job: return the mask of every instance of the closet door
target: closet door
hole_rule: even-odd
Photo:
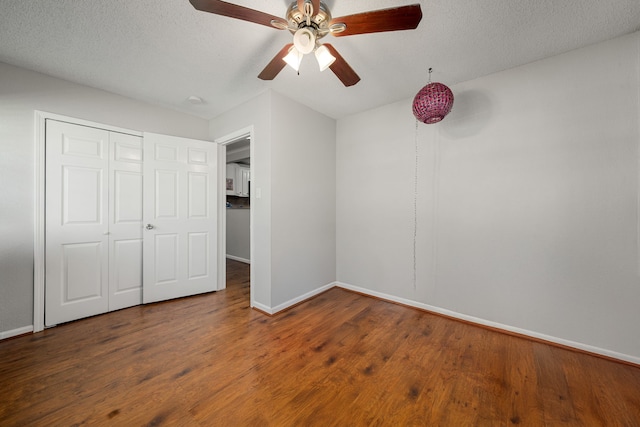
[[[108,213],[109,131],[55,121],[47,119],[46,126],[46,223],[45,245],[46,257],[45,324],[48,326],[108,311],[109,304],[108,285],[108,260],[109,256],[108,241],[109,225]]]
[[[144,164],[144,270],[143,301],[147,303],[217,290],[217,144],[202,141],[145,133],[144,138],[145,159]]]
[[[136,136],[114,132],[110,132],[109,193],[109,311],[142,304],[142,206],[143,202],[142,191],[143,186],[142,169],[143,155],[142,138]]]
[[[217,290],[217,230],[216,189],[217,147],[214,143],[150,134],[145,139],[145,148],[141,137],[52,120],[46,120],[45,324],[49,326],[139,304],[155,301]],[[154,228],[143,232],[143,212]],[[149,193],[143,200],[143,190]]]

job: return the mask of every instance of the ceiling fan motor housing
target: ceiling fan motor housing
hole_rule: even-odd
[[[286,18],[290,25],[289,30],[295,35],[301,28],[312,28],[315,33],[315,38],[318,39],[329,33],[329,22],[331,21],[332,17],[326,5],[322,2],[319,3],[319,10],[313,10],[308,25],[307,22],[307,16],[299,10],[297,2],[293,1],[289,7],[287,13]],[[308,0],[306,3],[311,4]]]

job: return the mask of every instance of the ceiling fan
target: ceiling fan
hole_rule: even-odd
[[[190,0],[191,4],[198,10],[247,21],[282,30],[289,30],[293,35],[293,42],[284,46],[257,77],[264,80],[273,80],[287,63],[298,71],[303,55],[314,52],[321,71],[329,67],[345,86],[355,85],[360,78],[333,46],[327,43],[320,45],[319,40],[329,33],[335,37],[381,32],[416,29],[423,15],[419,4],[384,9],[333,18],[327,6],[319,0],[294,0],[288,8],[285,19],[242,6],[218,0]]]

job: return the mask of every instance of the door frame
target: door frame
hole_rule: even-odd
[[[250,143],[250,174],[252,183],[251,187],[250,202],[251,207],[250,212],[250,260],[252,265],[255,259],[254,242],[254,205],[255,195],[257,186],[254,183],[255,148],[254,127],[251,125],[228,134],[214,140],[218,147],[218,183],[219,181],[218,194],[219,199],[218,208],[218,280],[218,286],[220,290],[226,288],[226,195],[226,156],[227,146],[244,139],[249,139]],[[254,298],[255,268],[250,268],[250,307],[254,307]]]
[[[46,120],[49,119],[84,126],[143,137],[143,132],[113,126],[43,111],[35,110],[34,115],[35,130],[34,153],[34,183],[35,187],[34,212],[34,270],[33,307],[33,332],[39,332],[45,329],[45,321],[44,317],[45,307],[45,235],[46,205],[45,201],[46,181],[45,167],[46,163]]]

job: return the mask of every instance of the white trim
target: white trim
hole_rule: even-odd
[[[230,133],[224,136],[218,138],[214,140],[214,142],[223,145],[228,145],[248,137],[252,138],[254,129],[253,126],[249,126]]]
[[[227,254],[225,258],[230,259],[248,264],[251,264],[250,260],[245,258],[238,257],[233,255]]]
[[[57,114],[53,113],[35,110],[36,118],[49,119],[72,124],[90,127],[108,131],[127,134],[140,137],[143,137],[143,132],[135,130],[114,126],[96,122],[81,119]]]
[[[52,113],[35,110],[34,115],[35,132],[34,137],[35,152],[34,165],[34,187],[35,193],[34,208],[34,291],[33,326],[27,327],[34,332],[41,332],[44,328],[44,316],[45,306],[44,301],[45,281],[45,170],[46,156],[45,152],[46,132],[46,123],[47,119],[96,128],[142,137],[142,132],[103,124]]]
[[[299,303],[303,302],[312,298],[317,295],[339,285],[335,282],[333,282],[306,293],[302,295],[285,302],[277,306],[272,308],[257,302],[253,303],[252,307],[257,309],[270,315],[276,314]]]
[[[2,340],[20,335],[32,332],[34,331],[34,326],[31,325],[27,326],[2,332],[0,332],[0,340]]]
[[[636,164],[638,168],[636,186],[637,186],[636,193],[637,200],[636,201],[636,253],[637,275],[640,276],[640,138],[639,138],[636,145],[637,150],[636,155]],[[636,84],[637,89],[636,100],[636,104],[635,106],[638,117],[637,135],[640,136],[640,33],[636,33],[636,69],[638,70]]]
[[[218,227],[217,231],[218,241],[218,252],[217,267],[218,275],[217,280],[218,286],[218,290],[226,289],[226,261],[222,254],[226,254],[226,154],[227,150],[226,145],[221,144],[217,144],[218,148],[218,200],[217,204],[218,208],[217,216],[218,220]]]
[[[218,247],[218,277],[219,289],[226,288],[226,211],[226,146],[243,139],[249,139],[250,143],[250,156],[251,160],[250,169],[250,173],[252,184],[254,180],[255,147],[254,126],[250,125],[214,140],[220,146],[219,155],[219,175],[219,183],[218,190],[219,194],[218,215],[218,234],[219,238]],[[256,302],[254,297],[255,275],[255,269],[250,269],[250,306],[268,312],[263,305]],[[250,259],[255,260],[254,241],[254,209],[250,209]],[[252,191],[250,198],[250,203],[254,205],[255,191]],[[251,188],[257,188],[253,184]]]
[[[531,337],[577,349],[640,365],[640,357],[625,354],[593,346],[527,330],[459,313],[445,309],[414,301],[340,282],[336,282],[335,286],[385,300],[416,308],[481,325],[516,333],[522,335]]]
[[[275,314],[288,308],[294,305],[305,301],[336,286],[336,282],[333,282],[306,293],[276,306],[271,309],[270,314]]]
[[[253,302],[252,307],[254,308],[270,315],[274,314],[273,310],[270,308],[258,302]]]
[[[45,159],[45,121],[47,114],[39,111],[35,111],[34,166],[34,189],[35,193],[34,204],[34,270],[33,311],[33,331],[38,332],[44,330],[44,298],[45,276]]]

